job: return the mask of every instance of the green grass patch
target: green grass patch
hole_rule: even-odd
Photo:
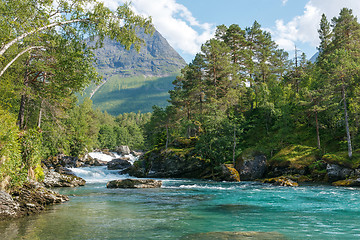
[[[331,153],[326,154],[321,158],[328,163],[336,164],[350,168],[352,168],[354,169],[359,167],[360,165],[360,149],[359,149],[355,151],[354,150],[352,158],[349,158],[348,156],[348,152],[346,151]]]
[[[299,169],[309,166],[314,163],[316,162],[319,157],[319,150],[315,148],[307,146],[299,145],[291,145],[281,150],[273,157],[269,160],[269,164],[273,166],[284,167]]]

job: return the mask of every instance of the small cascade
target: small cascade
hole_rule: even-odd
[[[108,171],[107,166],[96,166],[92,167],[72,168],[70,168],[76,176],[80,177],[86,180],[87,183],[102,183],[117,179],[121,179],[130,177],[127,175],[123,175],[119,174],[119,170],[109,170]]]
[[[106,166],[92,166],[90,167],[70,168],[73,173],[77,176],[85,179],[87,183],[102,183],[117,179],[128,178],[130,175],[123,175],[119,174],[119,170],[108,170]],[[131,154],[127,155],[120,155],[116,152],[112,152],[111,155],[100,152],[90,152],[89,155],[91,158],[100,160],[104,162],[109,162],[114,159],[119,158],[126,158],[132,164],[139,158]]]

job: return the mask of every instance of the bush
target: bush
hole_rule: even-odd
[[[17,119],[7,111],[0,108],[0,189],[6,190],[16,185],[21,185],[26,179],[26,175],[20,172],[22,163],[21,154],[21,146],[19,143],[19,133],[18,128],[15,123]]]

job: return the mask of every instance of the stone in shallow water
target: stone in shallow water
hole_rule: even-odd
[[[107,184],[107,188],[160,188],[162,184],[162,181],[149,179],[120,179],[122,180],[117,180],[109,181]]]
[[[275,232],[209,232],[207,233],[202,233],[190,234],[185,236],[181,238],[181,240],[185,240],[189,239],[194,240],[210,240],[208,239],[215,240],[244,240],[248,239],[257,240],[286,240],[285,236],[279,233]]]

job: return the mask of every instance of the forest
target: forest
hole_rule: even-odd
[[[360,164],[360,75],[360,25],[350,9],[343,8],[338,16],[329,21],[323,14],[319,27],[319,55],[315,63],[309,62],[306,56],[295,50],[295,59],[289,59],[288,53],[277,47],[269,32],[263,30],[258,22],[244,29],[235,24],[228,26],[218,26],[215,36],[202,45],[201,51],[173,82],[174,89],[170,91],[169,107],[161,108],[154,105],[152,114],[131,113],[114,116],[93,108],[90,98],[78,105],[76,95],[92,82],[98,83],[101,78],[95,71],[93,49],[84,44],[84,39],[97,37],[98,41],[94,48],[100,47],[105,36],[118,40],[127,47],[141,48],[143,42],[136,36],[136,28],[144,28],[147,34],[152,32],[151,20],[135,15],[126,4],[113,12],[96,0],[60,1],[61,5],[53,6],[51,1],[13,0],[0,2],[1,17],[0,48],[0,175],[1,189],[10,189],[30,179],[42,180],[41,160],[60,154],[79,156],[95,149],[113,149],[119,145],[127,145],[133,149],[150,150],[159,148],[168,149],[180,141],[191,140],[198,156],[216,165],[234,162],[242,153],[250,150],[263,153],[270,159],[283,149],[296,146],[309,149],[320,158],[324,156],[356,165]],[[87,9],[88,4],[92,4],[92,8]]]

